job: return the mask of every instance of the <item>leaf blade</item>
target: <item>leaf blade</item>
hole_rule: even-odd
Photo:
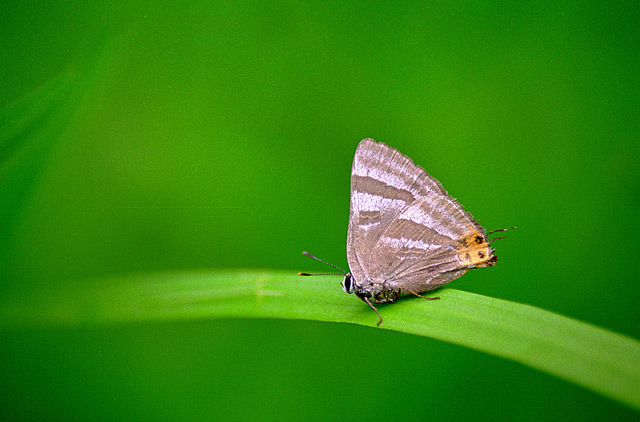
[[[0,307],[0,329],[18,329],[28,327],[66,327],[147,321],[208,319],[213,318],[280,318],[352,323],[375,327],[377,316],[362,302],[341,293],[330,277],[300,278],[293,274],[273,271],[223,271],[213,271],[132,275],[85,281],[58,283],[47,288],[6,298]],[[640,411],[640,341],[557,314],[530,306],[452,289],[441,289],[436,292],[442,299],[436,302],[407,298],[379,309],[385,321],[380,328],[438,339],[516,361],[572,382]]]

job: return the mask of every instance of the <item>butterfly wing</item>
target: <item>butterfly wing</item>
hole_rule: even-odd
[[[380,234],[371,252],[368,268],[369,274],[374,281],[391,283],[404,290],[418,293],[434,289],[462,275],[476,263],[460,261],[460,253],[464,254],[468,246],[466,238],[473,238],[476,233],[482,237],[482,244],[486,244],[484,230],[452,197],[438,194],[420,197],[403,210]],[[488,251],[485,257],[490,258]]]
[[[422,168],[413,163],[411,159],[383,143],[367,138],[359,143],[354,158],[351,175],[351,203],[347,243],[347,258],[351,272],[356,280],[366,280],[370,274],[372,252],[383,232],[411,204],[421,197],[436,197],[447,196],[446,192],[437,180],[428,175]]]

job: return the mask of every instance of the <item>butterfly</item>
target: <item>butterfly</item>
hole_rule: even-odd
[[[487,232],[457,201],[448,194],[439,182],[405,155],[383,143],[367,138],[361,141],[356,149],[351,172],[351,194],[350,213],[347,237],[347,256],[350,272],[346,272],[306,252],[304,254],[339,269],[345,275],[342,284],[344,292],[355,295],[370,306],[379,317],[378,326],[383,322],[375,304],[395,302],[403,293],[434,300],[440,297],[424,297],[419,294],[431,291],[460,277],[470,269],[494,266],[498,262],[490,243],[500,238],[489,240],[487,235],[504,229]]]

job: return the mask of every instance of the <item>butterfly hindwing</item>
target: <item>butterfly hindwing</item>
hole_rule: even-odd
[[[458,203],[450,197],[441,195],[432,195],[419,198],[402,211],[386,228],[381,234],[373,248],[368,269],[371,279],[380,282],[386,281],[417,293],[438,287],[434,279],[444,273],[468,267],[459,261],[457,251],[462,246],[460,242],[466,234],[475,230],[477,225],[467,213],[460,211]]]

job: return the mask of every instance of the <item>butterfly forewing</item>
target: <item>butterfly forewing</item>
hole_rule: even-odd
[[[446,193],[440,184],[422,169],[414,164],[412,160],[384,144],[370,139],[363,139],[358,146],[354,158],[351,175],[351,206],[347,245],[347,257],[351,271],[356,279],[365,277],[371,251],[384,228],[404,209],[416,199],[429,193]]]

